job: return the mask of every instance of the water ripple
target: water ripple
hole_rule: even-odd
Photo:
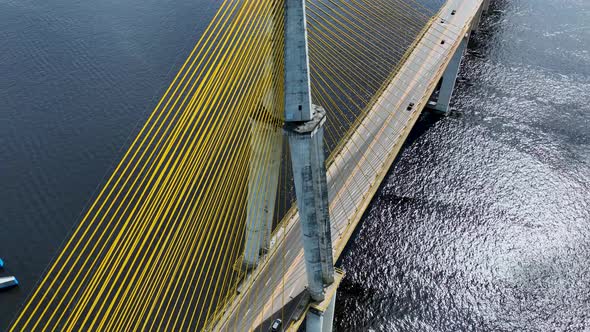
[[[590,8],[587,1],[532,1],[518,1],[496,1],[464,63],[454,102],[456,111],[440,120],[426,115],[418,125],[416,138],[403,152],[374,200],[340,265],[348,272],[338,297],[336,327],[344,331],[590,331],[590,273],[586,267],[590,262],[590,106],[587,99],[590,89],[590,64],[587,50],[590,34],[584,15]]]

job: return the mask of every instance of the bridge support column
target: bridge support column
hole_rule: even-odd
[[[489,9],[489,0],[483,0],[482,5],[481,5],[473,19],[471,27],[471,31],[472,33],[476,33],[478,31],[481,20],[483,13],[487,13]]]
[[[306,332],[331,332],[333,328],[333,322],[336,299],[337,289],[344,275],[343,271],[336,271],[334,283],[326,289],[326,296],[323,302],[312,302],[305,318],[306,322]]]
[[[483,3],[482,6],[480,6],[471,23],[471,33],[476,33],[478,29],[480,22],[483,10]]]
[[[443,113],[447,113],[449,110],[449,106],[456,82],[462,59],[468,44],[469,36],[467,35],[461,40],[460,44],[448,65],[442,77],[437,101],[435,106],[430,108]]]
[[[327,309],[324,313],[323,332],[331,332],[333,329],[334,312],[335,308],[336,298],[337,293],[334,293],[334,294]]]
[[[328,208],[328,198],[323,140],[323,125],[325,121],[325,110],[318,106],[312,106],[311,101],[305,0],[285,0],[285,59],[284,63],[285,113],[285,127],[289,140],[297,200],[302,232],[302,238],[310,296],[315,301],[322,301],[324,297],[324,285],[334,282],[334,267],[330,223]]]
[[[324,322],[324,318],[323,313],[319,312],[317,312],[310,308],[306,316],[306,332],[321,332],[323,329]]]
[[[320,106],[314,106],[316,111],[314,118],[310,121],[299,124],[287,124],[286,128],[289,138],[298,209],[302,232],[302,238],[310,296],[315,301],[322,301],[324,297],[324,285],[333,282],[333,275],[334,271],[329,218],[327,202],[327,185],[325,175],[325,163],[323,147],[323,125],[325,121],[325,112]]]
[[[489,6],[490,0],[484,0],[483,2],[482,9],[483,7],[483,12],[486,12],[486,14],[489,10]]]
[[[334,308],[336,305],[336,293],[330,302],[330,304],[326,310],[327,311],[320,311],[313,307],[309,309],[305,318],[305,332],[332,332],[334,325]]]
[[[308,312],[306,316],[306,332],[331,332],[333,329],[333,325],[334,313],[336,298],[336,293],[334,293],[329,305],[325,311],[318,310],[316,307],[311,307]]]
[[[245,243],[243,266],[246,270],[255,268],[258,263],[261,251],[268,248],[276,199],[280,166],[280,160],[282,141],[282,129],[275,124],[265,120],[251,119],[251,145],[248,185],[248,198]]]

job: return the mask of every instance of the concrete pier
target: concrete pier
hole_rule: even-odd
[[[448,65],[441,79],[440,88],[438,94],[438,98],[435,105],[430,108],[446,114],[449,110],[449,106],[456,82],[457,76],[459,71],[463,56],[467,47],[469,39],[469,33],[461,40],[460,44]]]
[[[323,313],[315,311],[316,310],[310,309],[309,310],[306,317],[306,332],[309,331],[314,331],[314,332],[323,330],[324,320],[324,318]]]
[[[334,309],[336,300],[336,292],[330,302],[329,306],[324,312],[318,311],[315,307],[311,307],[308,312],[306,316],[306,332],[332,332],[333,328]]]
[[[489,10],[489,0],[484,0],[478,9],[471,22],[469,32],[465,34],[459,46],[448,64],[439,84],[438,94],[431,97],[437,96],[435,103],[429,102],[429,109],[435,110],[439,112],[446,113],[449,111],[449,104],[454,91],[457,77],[463,57],[467,48],[471,34],[477,33],[482,15]]]

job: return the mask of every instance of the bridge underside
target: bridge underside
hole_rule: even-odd
[[[448,0],[417,42],[401,68],[333,160],[328,164],[327,173],[332,229],[332,240],[336,259],[339,257],[375,193],[390,167],[440,79],[464,37],[469,32],[483,0]],[[252,330],[278,313],[283,317],[287,326],[293,317],[296,325],[301,322],[297,307],[307,284],[300,233],[299,215],[292,209],[283,224],[274,231],[275,245],[258,267],[242,283],[239,295],[219,315],[214,330]]]

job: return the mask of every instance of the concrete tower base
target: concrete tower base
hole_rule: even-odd
[[[328,209],[327,189],[325,163],[323,145],[323,125],[325,121],[325,111],[320,106],[314,106],[314,117],[311,121],[295,124],[288,124],[285,129],[289,138],[296,194],[302,233],[302,238],[310,296],[315,301],[322,301],[324,297],[323,286],[332,282],[334,273],[333,264],[333,257]]]

